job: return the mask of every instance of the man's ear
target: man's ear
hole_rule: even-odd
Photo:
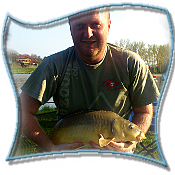
[[[109,33],[111,24],[111,20],[109,20],[108,25],[108,35]]]

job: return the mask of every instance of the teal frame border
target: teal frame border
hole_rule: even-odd
[[[99,150],[84,150],[68,151],[54,152],[38,154],[32,154],[24,156],[14,157],[10,157],[10,155],[14,146],[15,141],[17,134],[19,120],[18,115],[19,117],[19,112],[18,110],[17,114],[16,133],[15,133],[13,142],[12,143],[11,149],[6,159],[6,161],[8,161],[33,157],[34,157],[57,154],[75,154],[88,152],[89,153],[98,153],[116,155],[116,154],[125,155],[129,156],[142,158],[142,159],[157,163],[164,166],[164,167],[168,167],[168,165],[165,159],[161,150],[160,145],[158,141],[157,124],[157,117],[160,106],[161,100],[162,102],[162,97],[166,87],[167,81],[168,80],[170,76],[170,72],[172,65],[173,60],[173,56],[174,40],[172,23],[169,12],[167,9],[160,7],[153,6],[149,5],[137,4],[128,3],[124,3],[120,4],[113,4],[97,6],[92,8],[90,8],[73,13],[66,16],[61,17],[58,19],[51,20],[46,22],[32,23],[24,22],[16,19],[9,13],[7,13],[6,17],[2,34],[2,41],[1,39],[2,45],[3,57],[6,68],[15,96],[17,110],[18,108],[18,98],[17,96],[15,87],[10,70],[9,69],[5,54],[4,39],[4,34],[8,25],[8,20],[10,19],[14,20],[19,23],[25,25],[32,27],[36,27],[45,26],[52,23],[66,19],[69,16],[85,11],[102,7],[116,7],[129,8],[133,8],[137,9],[140,8],[144,8],[148,10],[159,10],[165,12],[168,20],[170,32],[171,34],[171,51],[169,65],[167,70],[166,79],[163,84],[162,88],[158,102],[158,105],[155,117],[156,118],[155,123],[155,130],[157,147],[158,147],[160,155],[162,159],[162,162],[149,158],[139,155],[132,154],[128,153],[117,152],[108,150],[103,151]]]

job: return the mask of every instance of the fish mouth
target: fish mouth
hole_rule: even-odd
[[[145,135],[141,130],[140,133],[136,138],[136,139],[138,142],[142,142],[142,140],[146,139]]]

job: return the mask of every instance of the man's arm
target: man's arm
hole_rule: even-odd
[[[62,150],[71,149],[78,147],[82,145],[81,143],[63,144],[58,145],[54,145],[47,135],[43,130],[37,120],[35,116],[35,115],[37,111],[41,105],[41,102],[29,96],[23,92],[22,92],[19,99],[20,105],[20,128],[21,130],[24,134],[26,136],[31,140],[37,144],[46,151],[48,152],[53,151],[58,151]]]
[[[35,115],[37,111],[41,105],[41,102],[29,96],[23,92],[22,92],[19,99],[20,105],[20,118],[21,130],[24,134],[26,136],[40,146],[46,151],[50,151],[56,149],[53,147],[55,147],[53,143],[50,140],[41,127],[36,118]]]
[[[153,105],[152,103],[143,107],[137,108],[133,108],[134,115],[132,119],[132,122],[135,123],[146,135],[146,133],[148,130],[151,124],[153,116]]]
[[[154,105],[150,104],[143,107],[137,108],[133,108],[134,115],[132,119],[132,122],[139,126],[140,129],[145,133],[147,132],[151,124],[153,115],[153,106]],[[107,149],[117,151],[124,152],[128,152],[132,151],[135,147],[137,143],[138,142],[131,142],[121,143],[117,143],[113,141],[106,146],[107,147],[102,147],[102,148],[98,145],[97,145],[92,142],[89,143],[93,146],[91,147],[95,148],[105,150]]]

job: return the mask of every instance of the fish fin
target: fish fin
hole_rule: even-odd
[[[100,147],[103,147],[108,145],[111,141],[115,139],[116,138],[110,139],[101,138],[100,137],[99,142]]]

